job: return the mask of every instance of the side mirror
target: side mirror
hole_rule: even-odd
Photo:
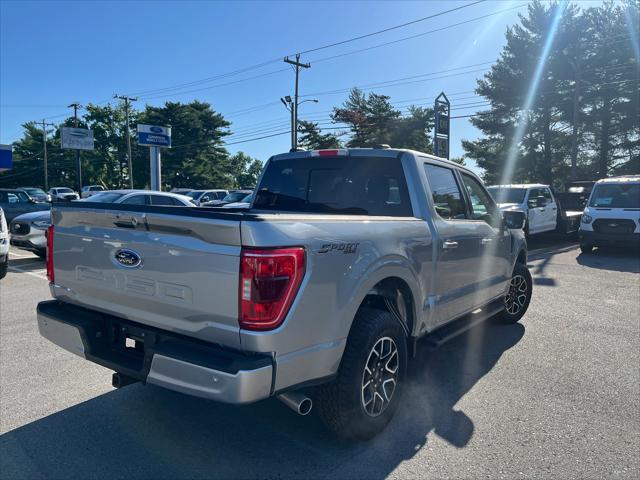
[[[523,229],[526,221],[526,217],[525,213],[519,210],[509,210],[503,212],[503,216],[504,222],[505,227],[509,229]]]
[[[206,202],[210,201],[210,200],[209,196],[205,196],[200,199],[201,204],[202,202]]]

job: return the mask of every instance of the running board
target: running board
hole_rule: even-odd
[[[504,308],[503,300],[499,300],[476,310],[458,319],[435,330],[424,337],[425,346],[432,348],[437,348],[456,337],[466,332],[472,328],[501,312]]]

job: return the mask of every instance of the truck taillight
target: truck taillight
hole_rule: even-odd
[[[50,225],[47,229],[47,256],[46,260],[47,272],[47,277],[50,283],[55,283],[54,266],[53,262],[54,230],[54,226]]]
[[[270,330],[278,327],[283,321],[297,293],[305,272],[305,253],[302,247],[292,248],[262,249],[243,249],[241,253],[239,295],[239,323],[241,328],[251,330]]]

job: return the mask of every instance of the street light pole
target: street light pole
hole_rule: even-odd
[[[75,149],[75,155],[77,174],[77,183],[78,193],[81,194],[82,184],[82,173],[81,168],[80,153],[79,149]],[[78,129],[78,123],[77,110],[82,107],[78,102],[74,102],[67,107],[74,109],[74,127]]]
[[[297,108],[294,108],[294,103],[291,97],[287,95],[287,96],[281,98],[280,100],[291,114],[291,151],[296,151],[297,147],[297,117],[296,119],[297,112]],[[298,103],[298,106],[306,102],[318,103],[318,99],[308,99]]]

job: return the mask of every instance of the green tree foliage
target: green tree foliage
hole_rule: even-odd
[[[336,123],[347,123],[351,137],[347,143],[349,147],[359,146],[364,147],[380,144],[388,144],[394,147],[414,149],[426,152],[432,152],[432,144],[430,132],[433,127],[433,109],[410,106],[405,116],[390,103],[390,97],[373,93],[366,95],[360,90],[354,87],[342,107],[334,108],[331,119]]]
[[[561,184],[571,176],[590,178],[607,176],[636,162],[640,153],[638,118],[638,60],[634,55],[632,42],[638,38],[638,5],[631,2],[625,5],[607,3],[581,11],[574,5],[566,6],[542,72],[540,84],[531,109],[523,111],[537,64],[559,4],[549,5],[536,1],[529,5],[527,16],[520,15],[520,23],[507,30],[505,46],[498,61],[478,84],[476,91],[490,102],[490,109],[473,117],[471,122],[485,134],[478,141],[463,141],[466,157],[474,159],[485,171],[485,180],[490,183],[500,182],[517,125],[525,121],[526,129],[518,145],[513,181],[538,181]]]
[[[196,101],[188,104],[167,102],[163,107],[146,107],[144,111],[130,113],[134,187],[139,188],[149,188],[149,148],[136,145],[136,123],[172,126],[172,149],[162,149],[162,173],[164,190],[176,187],[211,188],[229,188],[254,185],[262,167],[259,160],[240,154],[230,157],[224,146],[224,137],[229,134],[229,123],[219,114],[212,110],[209,104]],[[110,189],[129,187],[129,175],[127,158],[126,119],[123,105],[101,106],[89,104],[79,122],[79,126],[93,130],[95,142],[94,150],[81,152],[84,185],[98,184]],[[14,143],[14,168],[9,172],[0,174],[0,187],[29,186],[44,187],[43,144],[41,125],[26,122],[23,137]],[[76,186],[75,152],[60,149],[60,126],[73,126],[74,120],[68,117],[62,124],[47,130],[49,186]]]
[[[262,163],[260,160],[251,157],[243,152],[239,152],[229,158],[229,164],[231,168],[231,172],[233,177],[233,183],[232,187],[237,188],[253,188],[257,183],[258,178],[262,170]]]
[[[300,135],[299,142],[300,147],[309,150],[330,149],[341,148],[341,143],[339,137],[333,134],[322,134],[320,129],[317,123],[301,120],[299,122],[299,131]]]

